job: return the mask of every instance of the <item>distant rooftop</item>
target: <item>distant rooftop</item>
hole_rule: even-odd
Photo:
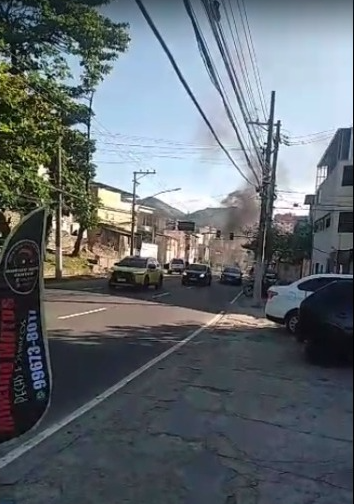
[[[115,192],[113,193],[119,194],[124,197],[131,198],[133,197],[133,194],[129,192],[122,190],[116,187],[112,186],[99,182],[94,182],[90,185],[93,187],[95,187],[99,189],[104,189],[108,191]]]
[[[320,160],[317,166],[318,168],[327,167],[329,173],[333,170],[339,161],[344,161],[349,160],[352,151],[351,146],[353,139],[353,127],[347,128],[339,128],[334,135],[331,141],[323,155]]]

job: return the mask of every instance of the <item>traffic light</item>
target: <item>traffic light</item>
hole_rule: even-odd
[[[216,238],[220,239],[221,237],[221,230],[217,230],[216,233]]]
[[[234,240],[234,234],[232,231],[229,236],[229,238],[231,241]]]

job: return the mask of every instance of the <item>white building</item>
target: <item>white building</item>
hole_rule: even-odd
[[[348,273],[353,272],[353,128],[340,128],[336,133],[321,159],[318,165],[316,191],[311,208],[311,217],[313,225],[313,239],[312,272],[339,272]]]

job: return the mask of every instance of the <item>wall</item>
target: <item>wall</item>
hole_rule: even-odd
[[[131,226],[131,203],[123,201],[120,193],[111,191],[100,187],[92,189],[101,202],[97,212],[97,216],[100,222],[107,223],[129,231]]]
[[[281,262],[277,264],[277,273],[280,281],[281,280],[282,281],[291,283],[301,278],[303,274],[303,266],[301,265],[294,265]]]
[[[184,259],[185,247],[185,233],[178,231],[166,230],[156,235],[156,243],[158,246],[158,259],[161,264],[169,263],[173,258],[179,258]]]

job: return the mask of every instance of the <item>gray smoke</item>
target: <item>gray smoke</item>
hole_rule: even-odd
[[[241,235],[244,229],[253,225],[257,221],[259,212],[259,207],[257,195],[255,190],[252,186],[248,186],[238,189],[236,189],[227,195],[220,203],[228,209],[225,219],[225,232],[234,232]]]
[[[239,186],[232,191],[221,201],[221,205],[226,209],[223,230],[225,233],[234,232],[240,234],[244,228],[251,226],[258,220],[259,210],[259,203],[255,188],[243,181]],[[236,136],[225,115],[222,105],[217,102],[210,100],[210,110],[207,110],[207,114],[224,145],[228,147],[232,145],[238,147]],[[196,133],[196,141],[200,144],[216,147],[212,154],[217,166],[220,161],[224,161],[225,155],[219,147],[209,129],[202,123],[199,123]],[[246,159],[243,154],[233,151],[231,154],[248,179],[254,182],[254,176],[247,165]],[[208,156],[210,161],[211,152],[202,155],[202,159]],[[257,162],[253,165],[257,168]]]

